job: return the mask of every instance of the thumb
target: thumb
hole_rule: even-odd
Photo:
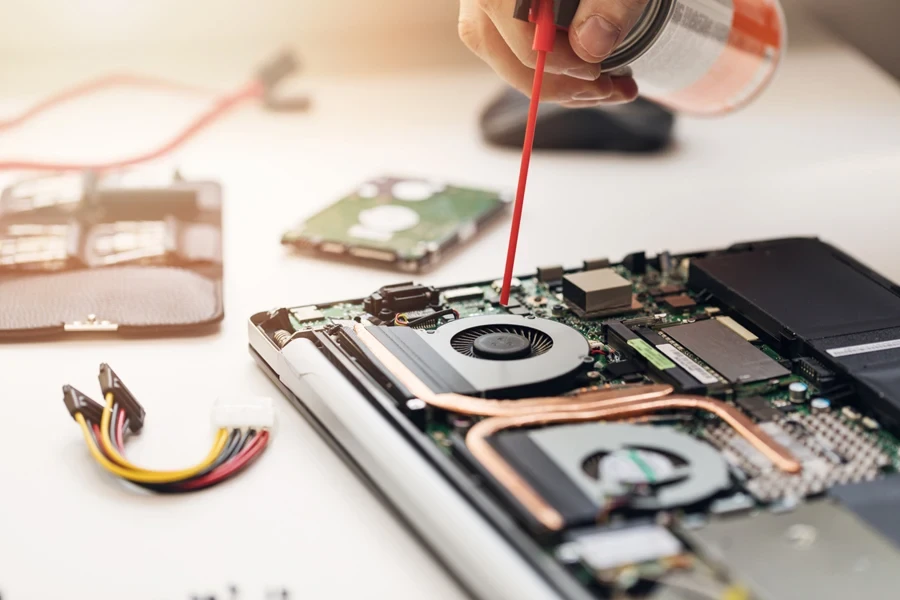
[[[569,35],[571,44],[574,50],[583,60],[593,63],[601,62],[605,58],[619,45],[634,25],[646,7],[648,0],[582,0],[571,25]]]

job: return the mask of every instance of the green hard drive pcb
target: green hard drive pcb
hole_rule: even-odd
[[[382,177],[364,183],[351,193],[283,235],[283,244],[317,255],[385,266],[409,272],[422,272],[438,263],[448,252],[469,240],[479,231],[506,212],[510,198],[498,192],[457,186],[431,180],[390,177]]]

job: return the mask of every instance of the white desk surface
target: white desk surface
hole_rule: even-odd
[[[265,591],[286,587],[294,598],[462,598],[454,584],[281,397],[247,355],[246,318],[271,307],[362,296],[404,276],[286,255],[277,241],[285,228],[372,176],[388,172],[429,176],[490,187],[512,186],[518,167],[517,153],[487,147],[478,137],[477,113],[499,88],[492,74],[474,65],[456,71],[341,77],[312,76],[302,83],[315,97],[315,111],[305,116],[275,116],[249,106],[216,125],[177,155],[187,174],[219,179],[226,191],[226,320],[219,334],[193,339],[118,342],[84,341],[0,346],[0,415],[7,431],[0,439],[0,595],[3,599],[186,600],[193,594],[225,594],[229,582],[241,586],[241,600],[263,599]],[[856,53],[827,36],[814,34],[793,48],[774,87],[754,107],[724,120],[680,120],[676,148],[656,158],[538,153],[533,163],[518,269],[527,273],[541,263],[577,264],[582,258],[605,255],[617,260],[631,250],[696,250],[754,238],[816,234],[842,247],[896,281],[900,279],[896,226],[900,221],[900,87]],[[62,407],[60,387],[66,382],[95,395],[97,365],[105,360],[115,368],[148,409],[145,433],[128,448],[137,461],[163,467],[182,465],[203,453],[210,439],[209,408],[217,395],[264,394],[278,397],[279,426],[268,455],[238,479],[204,494],[168,497],[141,496],[102,474],[87,456],[79,432]],[[102,159],[153,145],[202,105],[202,101],[134,92],[109,93],[61,110],[28,127],[0,136],[0,158],[19,156]],[[10,114],[52,90],[95,71],[19,64],[0,68],[0,114]],[[450,284],[500,276],[507,231],[500,225],[425,279],[430,284]],[[223,82],[238,81],[247,70],[220,66]],[[156,72],[191,79],[181,64],[172,63]]]

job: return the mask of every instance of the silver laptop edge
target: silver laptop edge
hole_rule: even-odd
[[[484,599],[513,598],[527,600],[558,598],[559,594],[550,587],[515,549],[422,457],[410,448],[408,443],[347,380],[310,340],[296,339],[282,350],[277,349],[254,324],[250,323],[250,345],[276,373],[283,384],[299,399],[361,467],[446,564],[471,592]]]

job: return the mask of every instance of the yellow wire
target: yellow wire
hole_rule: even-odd
[[[751,596],[745,588],[737,585],[734,585],[727,588],[723,593],[722,600],[749,600]]]
[[[143,468],[128,461],[116,448],[113,444],[109,433],[112,410],[114,403],[114,397],[112,393],[106,393],[106,403],[101,420],[101,431],[100,442],[105,452],[111,457],[112,461],[124,469],[138,473],[165,476],[174,481],[192,477],[206,469],[215,461],[227,442],[227,430],[221,430],[211,451],[201,463],[194,467],[173,471],[159,471]]]
[[[172,483],[185,477],[174,478],[167,472],[153,472],[147,471],[139,472],[123,468],[107,459],[95,444],[88,425],[81,413],[76,413],[75,418],[81,428],[90,453],[97,463],[110,473],[123,478],[142,483]],[[216,456],[225,445],[227,440],[227,430],[221,429],[217,435],[214,448]],[[212,461],[206,461],[205,463],[194,468],[183,471],[194,475],[206,469]]]

